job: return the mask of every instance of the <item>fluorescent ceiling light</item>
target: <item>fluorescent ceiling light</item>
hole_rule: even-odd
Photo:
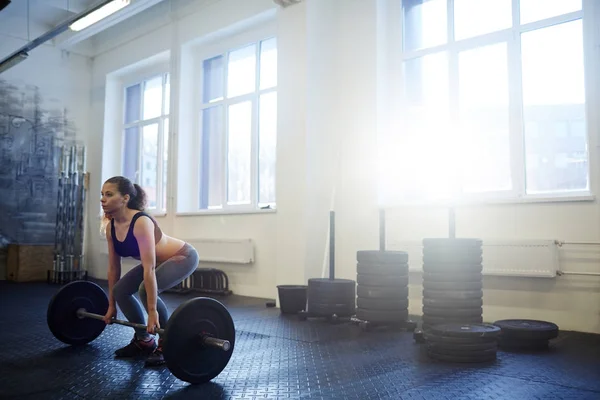
[[[21,62],[25,60],[28,56],[29,55],[25,52],[20,52],[15,54],[1,63],[0,64],[0,73],[1,73],[7,70]]]
[[[71,24],[69,28],[74,31],[79,31],[84,29],[94,24],[118,11],[130,4],[130,0],[114,0]]]

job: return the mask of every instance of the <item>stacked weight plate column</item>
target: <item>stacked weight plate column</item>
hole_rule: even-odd
[[[308,279],[307,304],[308,315],[300,314],[301,319],[308,317],[322,317],[330,319],[343,318],[348,318],[355,314],[355,305],[356,281],[345,279],[315,278]]]
[[[482,243],[481,239],[459,238],[431,238],[423,240],[423,330],[425,331],[435,325],[447,323],[479,323],[483,322],[482,259]]]
[[[361,322],[363,329],[367,324],[382,325],[401,325],[407,323],[409,302],[408,297],[408,253],[400,251],[372,251],[365,250],[357,252],[357,301],[356,318]]]

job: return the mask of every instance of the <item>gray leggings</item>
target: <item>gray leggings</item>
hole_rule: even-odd
[[[139,301],[133,296],[137,292],[146,310],[147,310],[147,298],[143,280],[143,265],[139,264],[119,279],[113,288],[113,294],[116,302],[128,321],[136,323],[146,324],[142,308]],[[196,250],[190,245],[186,243],[175,255],[162,263],[155,268],[158,293],[173,287],[187,278],[196,270],[199,260],[199,256]],[[157,310],[159,317],[159,321],[161,328],[165,329],[169,316],[167,308],[161,298],[157,296]],[[145,339],[149,337],[148,331],[142,329],[135,329],[137,338],[141,339]]]

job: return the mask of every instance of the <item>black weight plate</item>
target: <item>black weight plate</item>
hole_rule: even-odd
[[[442,336],[461,337],[498,337],[501,328],[491,324],[475,323],[468,323],[464,324],[460,323],[449,323],[447,324],[439,324],[431,327],[431,333]]]
[[[483,249],[479,247],[462,247],[442,246],[437,247],[424,247],[422,254],[425,256],[429,255],[430,256],[483,256]]]
[[[106,326],[105,321],[89,318],[79,318],[76,314],[78,309],[83,308],[88,312],[98,314],[104,316],[108,309],[108,299],[106,294],[100,286],[90,281],[73,281],[60,288],[50,301],[47,311],[47,323],[50,330],[57,339],[67,344],[74,345],[81,345],[86,344],[94,340],[102,333]]]
[[[307,309],[308,313],[320,316],[330,316],[334,314],[338,316],[350,316],[354,314],[355,310],[355,306],[354,299],[350,299],[351,303],[350,302],[346,303],[335,304],[329,303],[308,303]]]
[[[433,341],[427,341],[427,348],[439,354],[472,354],[476,353],[483,352],[497,351],[498,345],[496,341],[481,342],[477,343],[455,344],[442,343]]]
[[[359,297],[370,298],[407,298],[409,290],[407,286],[401,287],[394,287],[372,286],[359,285],[357,288],[357,294]]]
[[[423,271],[437,273],[441,272],[450,273],[481,273],[483,269],[483,265],[480,263],[467,263],[438,262],[434,263],[423,263]]]
[[[475,256],[469,255],[468,256],[462,255],[437,255],[425,254],[422,258],[423,263],[426,264],[468,264],[466,265],[481,264],[483,261],[483,257],[479,255]]]
[[[384,298],[369,298],[357,297],[356,302],[357,307],[360,308],[375,310],[380,310],[384,311],[389,310],[406,310],[409,305],[409,300],[406,298],[401,299],[399,298],[392,298],[388,299]]]
[[[483,312],[483,307],[459,308],[449,308],[433,307],[423,306],[422,310],[423,314],[440,317],[460,317],[477,316],[481,316]]]
[[[481,290],[483,286],[482,281],[464,282],[442,282],[423,280],[422,284],[424,289],[441,290]]]
[[[440,335],[434,333],[430,331],[424,332],[424,336],[427,342],[433,342],[450,347],[465,345],[486,343],[490,346],[497,346],[498,337],[456,337]]]
[[[483,290],[458,290],[454,291],[450,290],[432,290],[424,289],[423,292],[423,297],[428,298],[455,300],[474,299],[483,297]]]
[[[452,271],[448,272],[440,271],[436,271],[432,272],[423,272],[423,281],[434,282],[481,282],[483,277],[481,271],[473,272],[462,272]]]
[[[231,316],[225,306],[215,299],[202,297],[197,297],[184,302],[175,310],[169,319],[167,324],[163,347],[163,351],[166,363],[172,374],[179,379],[194,384],[205,383],[219,375],[227,365],[232,355],[235,345],[235,327]],[[200,338],[200,334],[208,334],[214,337],[230,341],[231,347],[227,352],[218,348],[202,345]]]
[[[386,275],[363,274],[357,274],[357,284],[361,285],[382,286],[407,286],[409,280],[407,275],[392,275],[384,276]]]
[[[476,298],[459,300],[443,298],[423,298],[422,302],[423,306],[431,307],[444,308],[465,308],[482,307],[483,303],[482,298]]]
[[[338,296],[334,296],[326,294],[319,296],[309,296],[307,302],[310,308],[310,304],[346,304],[355,303],[355,295]]]
[[[401,251],[391,251],[369,250],[361,250],[357,252],[357,261],[362,264],[374,264],[404,263],[408,263],[408,253]]]
[[[527,339],[542,339],[549,340],[557,337],[559,332],[559,327],[554,323],[545,321],[525,319],[508,319],[506,320],[499,320],[493,323],[500,328],[502,332],[501,335],[504,337],[509,337]]]
[[[369,309],[357,308],[356,311],[356,318],[363,321],[374,322],[402,322],[407,320],[408,316],[408,310],[373,310]]]
[[[316,289],[330,291],[341,291],[345,292],[349,290],[353,290],[356,284],[355,280],[342,279],[316,278],[310,278],[308,281],[308,290]]]
[[[422,240],[423,247],[433,247],[431,248],[440,247],[477,247],[481,247],[483,242],[481,239],[471,238],[426,238]]]
[[[439,317],[435,316],[423,315],[422,319],[423,323],[430,326],[439,324],[456,323],[482,323],[483,319],[481,315],[480,316],[456,317]]]
[[[370,265],[362,264],[357,264],[357,274],[380,275],[387,277],[390,276],[407,276],[409,268],[407,264],[399,264],[395,265],[389,264],[386,265],[382,264],[374,264]]]
[[[343,286],[333,287],[335,286],[326,287],[320,286],[316,287],[312,286],[308,288],[307,293],[308,298],[315,297],[345,298],[350,297],[354,297],[356,292],[355,285],[351,286]]]

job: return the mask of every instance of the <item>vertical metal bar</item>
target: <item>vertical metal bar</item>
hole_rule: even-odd
[[[330,279],[335,279],[335,211],[330,211],[330,266]]]
[[[380,251],[385,251],[386,249],[386,231],[385,210],[380,208],[379,213],[379,242],[380,240],[379,247]]]
[[[455,238],[456,236],[456,228],[455,215],[455,211],[454,207],[451,206],[449,209],[449,238]]]

